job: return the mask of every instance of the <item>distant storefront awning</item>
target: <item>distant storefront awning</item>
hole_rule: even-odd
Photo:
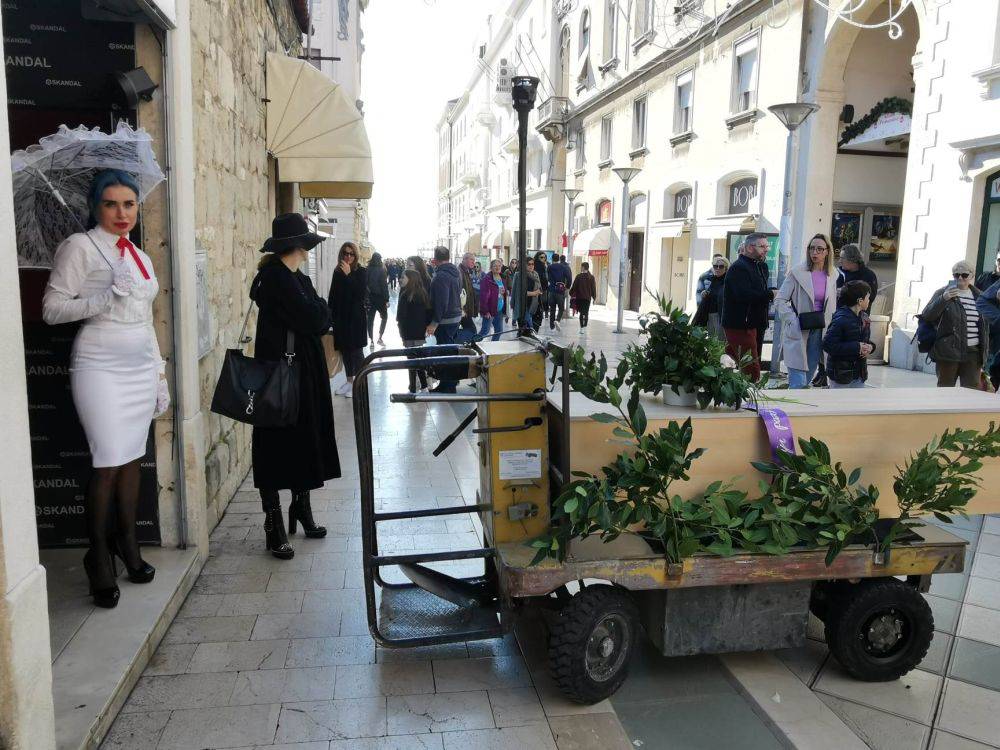
[[[481,233],[475,233],[468,238],[465,248],[465,252],[470,252],[477,255],[481,254],[482,246],[481,237]]]
[[[298,182],[300,195],[305,198],[371,198],[373,177],[370,145],[363,118],[356,106],[344,93],[343,88],[307,62],[270,52],[267,56],[267,149],[277,158],[280,182]]]
[[[486,247],[492,249],[500,249],[503,247],[511,247],[513,243],[512,233],[508,230],[504,230],[501,238],[501,231],[496,231],[487,235]]]
[[[732,214],[710,217],[696,223],[695,234],[698,239],[724,239],[729,232],[741,232],[754,231],[756,227],[757,214]]]
[[[609,226],[598,226],[581,232],[575,237],[573,245],[573,256],[587,256],[596,257],[607,256],[611,248],[616,245],[618,241],[617,236]]]
[[[652,225],[649,230],[651,238],[674,238],[678,237],[685,231],[690,230],[691,224],[690,220],[686,218],[663,220]]]

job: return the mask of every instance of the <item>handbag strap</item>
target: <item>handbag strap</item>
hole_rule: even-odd
[[[295,349],[295,334],[290,328],[286,332],[286,351],[284,355],[290,367],[293,363],[296,354]]]
[[[242,348],[242,346],[250,342],[252,338],[246,336],[246,332],[249,320],[249,318],[255,304],[255,300],[253,298],[246,314],[237,343],[238,347]]]

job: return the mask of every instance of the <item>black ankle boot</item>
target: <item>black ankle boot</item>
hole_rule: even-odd
[[[264,527],[266,538],[266,549],[270,550],[273,556],[280,559],[290,559],[294,557],[294,551],[288,541],[280,508],[266,511]]]
[[[89,584],[89,591],[92,596],[96,606],[104,608],[115,608],[119,602],[120,590],[114,580],[118,575],[113,556],[109,554],[109,564],[111,569],[112,585],[98,588],[97,582],[98,576],[97,569],[98,565],[97,554],[92,546],[85,554],[83,561]]]
[[[302,525],[305,535],[309,538],[321,538],[326,536],[327,532],[325,527],[317,525],[313,518],[310,500],[310,492],[293,493],[292,500],[289,510],[289,533],[294,535],[299,521]]]
[[[152,581],[155,575],[155,568],[142,559],[136,543],[135,556],[139,562],[138,566],[134,568],[130,566],[122,550],[123,549],[122,540],[118,537],[113,537],[109,542],[110,550],[112,557],[117,556],[122,562],[127,572],[129,580],[134,583],[141,584],[148,583]]]

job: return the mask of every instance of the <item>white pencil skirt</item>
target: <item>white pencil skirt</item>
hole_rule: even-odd
[[[148,434],[155,408],[159,365],[158,354],[154,356],[152,332],[148,323],[133,324],[103,322],[86,324],[79,332],[74,342],[70,370],[71,389],[75,406],[88,440],[95,468],[121,466],[145,456]]]

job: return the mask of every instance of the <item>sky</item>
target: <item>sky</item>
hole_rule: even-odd
[[[393,258],[412,254],[419,245],[437,240],[437,144],[436,125],[447,101],[460,95],[475,70],[474,46],[491,8],[496,5],[495,0],[372,0],[362,17],[365,51],[362,60],[362,96],[367,130],[372,147],[375,183],[370,206],[370,239],[376,250]]]

